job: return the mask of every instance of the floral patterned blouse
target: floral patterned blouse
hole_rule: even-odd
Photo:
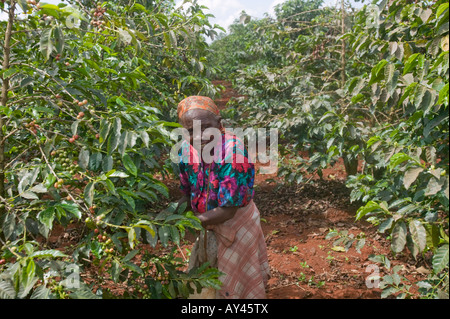
[[[209,164],[198,159],[199,155],[195,148],[186,141],[182,143],[179,153],[179,162],[181,186],[180,188],[183,193],[190,197],[191,202],[191,206],[194,212],[203,213],[217,207],[244,207],[252,200],[254,193],[253,187],[254,183],[255,171],[253,163],[249,163],[247,150],[240,139],[226,132],[222,134],[222,154],[220,154],[217,147],[213,162]]]

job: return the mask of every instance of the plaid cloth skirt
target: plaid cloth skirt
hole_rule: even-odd
[[[252,200],[247,206],[238,209],[233,218],[221,224],[212,227],[207,236],[207,246],[204,242],[205,238],[204,233],[199,237],[193,247],[189,264],[189,269],[196,267],[208,260],[211,266],[219,269],[224,274],[219,278],[223,284],[222,288],[216,292],[216,298],[235,299],[262,299],[266,298],[266,290],[267,282],[270,276],[266,245],[260,222],[260,213]]]

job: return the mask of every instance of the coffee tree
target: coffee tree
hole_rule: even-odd
[[[407,249],[415,259],[428,252],[432,254],[431,260],[433,270],[429,280],[417,284],[425,296],[448,296],[448,254],[449,168],[448,145],[449,136],[448,115],[448,70],[449,66],[448,1],[411,3],[407,1],[396,1],[376,7],[378,20],[373,24],[367,9],[358,15],[358,26],[350,36],[357,55],[363,58],[368,48],[380,54],[380,60],[367,75],[354,81],[362,81],[366,88],[357,94],[350,94],[355,105],[366,105],[373,113],[378,112],[387,120],[378,117],[379,124],[371,128],[364,150],[365,170],[349,180],[354,200],[362,199],[367,204],[358,210],[357,218],[366,217],[379,227],[380,232],[388,232],[392,239],[392,251],[397,254]],[[389,282],[385,285],[386,295],[397,294],[397,290]]]
[[[171,164],[167,155],[172,144],[170,129],[179,125],[173,122],[175,105],[185,95],[194,94],[215,95],[215,89],[205,77],[212,70],[202,56],[206,46],[204,37],[216,34],[200,6],[195,4],[186,12],[175,9],[172,1],[112,1],[104,2],[82,1],[56,5],[22,1],[1,1],[0,8],[9,17],[0,23],[2,39],[2,84],[0,130],[0,239],[0,298],[97,298],[102,296],[102,289],[93,294],[94,286],[75,276],[89,267],[94,267],[117,283],[127,283],[131,286],[122,297],[174,298],[186,296],[203,286],[218,287],[218,271],[205,267],[185,273],[180,270],[183,265],[173,254],[160,255],[141,250],[140,243],[144,242],[153,247],[177,247],[187,230],[201,229],[199,220],[191,213],[173,203],[167,204],[168,188],[161,180],[171,172]],[[47,239],[56,223],[64,226],[74,222],[83,230],[79,240],[69,251],[48,248]],[[109,291],[103,291],[103,297],[114,297]]]
[[[283,157],[279,173],[284,174],[288,182],[301,182],[305,171],[321,175],[322,169],[343,157],[347,176],[346,182],[351,191],[351,200],[362,205],[355,215],[357,219],[366,218],[391,238],[391,249],[394,255],[409,253],[416,260],[424,259],[430,262],[432,269],[429,279],[416,284],[424,298],[448,297],[448,255],[449,167],[448,146],[449,140],[448,111],[448,57],[449,49],[448,26],[448,1],[420,1],[398,0],[367,4],[355,13],[344,6],[341,10],[321,8],[320,3],[289,1],[278,7],[276,20],[267,18],[252,24],[260,27],[249,31],[258,39],[247,44],[248,51],[254,52],[253,64],[235,71],[234,84],[245,97],[229,112],[230,117],[249,125],[273,126],[280,129]],[[410,297],[409,290],[398,285],[399,277],[396,271],[383,279],[383,296]],[[301,10],[302,5],[308,6],[308,10]]]

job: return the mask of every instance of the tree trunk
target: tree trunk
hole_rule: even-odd
[[[346,80],[346,76],[345,72],[346,66],[345,52],[346,48],[346,44],[344,39],[342,39],[341,52],[341,88],[344,88]],[[341,35],[345,35],[345,11],[344,0],[341,0]]]
[[[347,176],[354,175],[356,175],[358,171],[358,159],[356,158],[348,159],[347,156],[344,156],[343,158],[344,162],[344,166],[346,171]]]
[[[12,0],[10,3],[8,15],[8,21],[7,26],[5,31],[5,35],[3,47],[3,57],[2,70],[5,71],[10,68],[10,46],[12,31],[14,20],[14,14],[16,5],[16,1]],[[2,199],[5,199],[5,156],[4,151],[5,143],[3,131],[4,121],[4,116],[3,111],[0,115],[0,195]],[[10,83],[10,77],[1,76],[2,84],[0,103],[1,107],[6,107],[8,100],[8,95]],[[0,209],[0,221],[5,211],[5,206],[1,204]]]

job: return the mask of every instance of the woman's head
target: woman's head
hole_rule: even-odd
[[[204,131],[209,128],[215,128],[220,130],[222,129],[220,112],[217,107],[211,99],[207,97],[197,96],[190,96],[179,103],[177,112],[178,114],[179,123],[189,132],[190,144],[193,145],[194,138],[200,140],[202,145],[209,143],[212,139],[210,136],[202,136]],[[199,125],[194,129],[193,127]],[[197,133],[197,135],[193,134]]]

